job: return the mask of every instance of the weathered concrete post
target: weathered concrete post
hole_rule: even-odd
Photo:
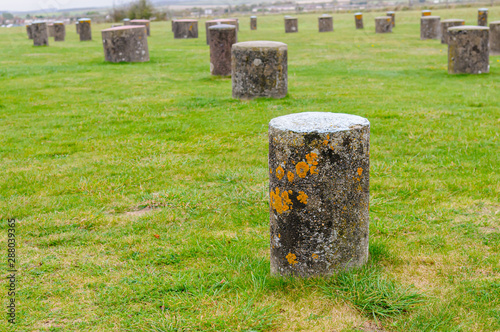
[[[78,20],[75,24],[76,29],[76,33],[79,34],[80,32],[79,28],[79,24]]]
[[[173,27],[174,37],[175,39],[179,39],[198,38],[198,22],[197,20],[187,19],[180,19],[182,20],[177,20],[173,21]]]
[[[448,74],[466,73],[473,74],[489,73],[489,28],[477,26],[457,26],[448,29],[449,36],[448,43]]]
[[[111,62],[145,62],[150,60],[149,55],[146,29],[142,26],[137,26],[129,25],[101,30],[102,36],[105,60]]]
[[[29,39],[33,39],[32,28],[31,24],[32,26],[31,22],[30,24],[26,24],[26,28],[27,34]]]
[[[355,23],[356,29],[362,29],[364,28],[363,21],[363,16],[361,12],[359,12],[354,14],[355,19]]]
[[[319,32],[327,32],[334,31],[333,24],[333,17],[330,15],[323,14],[322,16],[318,17],[318,24]]]
[[[270,247],[271,275],[293,275],[302,277],[321,276],[328,276],[340,271],[364,265],[368,259],[369,233],[369,150],[370,124],[367,119],[354,115],[338,113],[307,112],[287,115],[272,119],[269,124]]]
[[[386,17],[387,16],[391,17],[391,21],[392,27],[395,27],[395,12],[393,11],[389,11],[386,13]]]
[[[53,23],[51,23],[47,25],[49,37],[54,37],[55,33],[54,32],[54,27]]]
[[[233,98],[244,99],[251,99],[259,97],[284,98],[287,94],[287,85],[288,81],[287,72],[287,45],[281,42],[265,41],[238,42],[232,46],[232,53],[231,57],[232,69],[232,94]]]
[[[378,33],[391,33],[392,31],[392,21],[391,17],[387,16],[384,16],[380,17],[376,17],[375,20],[375,32]]]
[[[236,26],[236,30],[239,31],[239,19],[237,18],[227,18],[229,19],[225,19],[221,20],[223,25],[224,24],[234,25]]]
[[[500,55],[500,21],[494,21],[496,22],[491,22],[489,26],[490,30],[489,44],[490,46],[490,54],[493,55]]]
[[[64,22],[60,21],[56,21],[55,23],[54,21],[54,40],[57,41],[63,41],[65,40],[65,36],[66,34]]]
[[[48,40],[49,39],[48,32],[47,24],[45,22],[41,22],[35,21],[37,22],[32,23],[32,31],[34,46],[47,46],[49,45]]]
[[[488,9],[486,8],[482,8],[478,9],[478,26],[488,26],[487,22],[488,14]]]
[[[134,25],[145,26],[147,31],[147,36],[150,36],[150,22],[149,20],[141,19],[135,19],[130,21],[128,25]]]
[[[420,34],[421,40],[432,39],[440,39],[440,17],[438,16],[423,16],[425,17],[421,17],[421,29]]]
[[[431,16],[431,11],[429,10],[422,10],[421,15],[422,16]]]
[[[123,18],[123,26],[130,25],[130,19],[129,18],[125,18],[124,20]]]
[[[290,17],[286,17],[284,18],[285,26],[285,33],[294,33],[298,32],[298,19],[296,18]]]
[[[447,29],[450,27],[464,25],[466,21],[459,19],[449,19],[441,21],[440,25],[441,37],[441,43],[444,44],[448,44],[448,33]]]
[[[83,18],[78,20],[79,24],[79,29],[80,41],[88,41],[92,40],[91,25],[91,19],[87,18]]]
[[[210,45],[210,40],[209,27],[214,25],[221,24],[233,25],[236,26],[237,24],[237,20],[235,19],[216,19],[214,20],[210,20],[205,22],[206,40],[207,45]]]
[[[237,33],[235,25],[220,24],[209,27],[210,41],[210,69],[211,75],[218,76],[231,76],[231,49],[233,44],[237,43]]]
[[[257,16],[251,16],[250,19],[250,29],[253,30],[257,30]]]

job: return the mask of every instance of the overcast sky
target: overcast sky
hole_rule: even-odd
[[[75,8],[100,7],[113,6],[113,0],[0,0],[0,12],[7,11],[35,11],[48,10],[52,8],[62,9]],[[114,0],[116,5],[130,2],[132,0]]]

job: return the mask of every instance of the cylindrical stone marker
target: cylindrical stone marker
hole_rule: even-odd
[[[269,124],[270,247],[271,275],[291,275],[303,277],[328,276],[340,271],[364,265],[368,259],[369,233],[369,148],[370,124],[367,119],[354,115],[338,113],[307,112],[287,115],[272,119]]]
[[[66,34],[64,22],[60,21],[56,21],[55,23],[54,21],[54,40],[57,41],[63,41],[65,40],[65,36]]]
[[[123,26],[130,25],[130,19],[129,18],[125,18],[124,20],[123,18]]]
[[[323,15],[319,17],[318,18],[318,26],[319,32],[329,32],[334,31],[333,24],[333,17],[329,15]]]
[[[26,28],[27,34],[29,39],[33,39],[33,37],[31,23],[30,24],[26,24]]]
[[[478,9],[478,26],[483,26],[487,27],[488,26],[487,22],[488,14],[488,9],[486,8],[482,8]]]
[[[49,39],[48,32],[47,24],[44,22],[36,22],[32,23],[32,30],[33,40],[34,46],[47,46],[49,45],[48,40]]]
[[[425,17],[421,17],[421,29],[420,34],[421,40],[432,39],[440,39],[441,34],[440,33],[440,17],[438,16],[423,16]]]
[[[457,26],[448,29],[448,74],[454,74],[463,73],[474,74],[489,73],[489,28],[477,26]]]
[[[54,37],[55,33],[54,30],[54,26],[52,22],[51,24],[49,24],[47,25],[49,37]]]
[[[395,12],[393,11],[389,11],[385,14],[390,17],[391,17],[392,28],[393,27],[395,27]]]
[[[91,19],[85,18],[81,18],[83,19],[79,19],[79,29],[80,41],[88,41],[92,40],[91,25]]]
[[[363,21],[363,17],[362,13],[359,12],[354,14],[355,22],[356,29],[362,29],[364,28]]]
[[[464,25],[465,21],[461,19],[449,19],[441,21],[440,25],[441,37],[441,43],[444,44],[448,44],[448,31],[447,31],[449,27]]]
[[[237,43],[237,33],[235,25],[220,24],[209,27],[210,41],[210,69],[211,75],[218,76],[231,76],[231,49],[233,44]]]
[[[145,62],[150,60],[149,55],[146,29],[142,26],[138,26],[128,25],[102,30],[102,36],[105,60],[111,62]]]
[[[250,29],[253,30],[257,30],[257,16],[251,16],[250,19]]]
[[[197,20],[185,19],[180,19],[182,20],[177,20],[173,21],[173,27],[174,37],[175,39],[179,39],[198,38],[198,22]]]
[[[500,21],[494,21],[496,22],[491,22],[489,26],[490,30],[489,34],[490,34],[489,40],[490,50],[490,54],[493,55],[500,55]]]
[[[431,11],[429,10],[422,10],[421,15],[422,16],[431,16]]]
[[[285,23],[285,33],[294,33],[298,32],[298,20],[297,18],[289,17],[285,17],[284,21]]]
[[[378,33],[391,33],[392,31],[392,21],[391,17],[387,16],[384,16],[380,17],[376,17],[375,20],[375,32]]]
[[[232,68],[232,92],[233,98],[244,99],[251,99],[259,97],[284,98],[287,94],[287,85],[288,81],[287,72],[287,45],[281,42],[265,41],[238,42],[232,46],[232,54],[231,58]]]
[[[147,36],[150,36],[150,22],[149,20],[141,19],[135,19],[130,21],[128,25],[134,25],[145,26],[147,31]]]
[[[217,19],[213,20],[210,20],[205,22],[206,36],[206,41],[207,45],[210,45],[210,40],[209,27],[214,25],[221,24],[233,25],[236,26],[237,24],[237,20],[235,19]]]

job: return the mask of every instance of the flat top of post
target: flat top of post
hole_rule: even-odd
[[[52,24],[64,24],[64,22],[62,21],[56,21]]]
[[[138,22],[143,23],[150,22],[150,20],[144,19],[133,19],[135,20],[130,20],[130,22]]]
[[[448,31],[453,30],[489,30],[489,27],[479,26],[465,25],[461,25],[463,26],[457,26],[448,28]]]
[[[80,22],[88,21],[92,21],[91,20],[90,18],[81,18],[77,20]]]
[[[257,18],[257,16],[252,16],[249,18]]]
[[[500,24],[500,21],[494,21],[489,23],[491,24],[489,25],[494,24],[497,25],[495,24]]]
[[[229,30],[236,29],[236,27],[235,25],[223,24],[218,24],[209,27],[209,30]]]
[[[441,20],[442,24],[444,22],[465,22],[465,20],[461,19],[447,19],[445,20]]]
[[[289,20],[298,19],[295,17],[288,16],[289,17],[284,17],[285,20]]]
[[[31,24],[48,24],[44,21],[35,21]]]
[[[440,19],[440,16],[424,16],[420,18],[423,19],[427,20],[432,19],[430,20],[434,19]]]
[[[356,12],[358,13],[354,13],[355,16],[359,15],[363,15],[362,14],[361,12]]]
[[[172,21],[176,22],[198,22],[198,20],[192,19],[176,19]]]
[[[378,17],[375,17],[375,19],[391,19],[391,17],[389,16],[382,16]]]
[[[348,130],[371,125],[366,118],[354,115],[341,113],[321,112],[305,112],[303,113],[296,113],[278,117],[271,120],[269,126],[280,130],[301,133],[308,133],[312,132],[323,133],[330,133]]]
[[[479,8],[478,11],[488,11],[488,8]]]
[[[128,18],[124,18],[123,21],[130,21],[130,19]]]
[[[114,31],[124,30],[139,29],[145,29],[145,27],[143,26],[138,26],[128,25],[126,26],[121,26],[109,28],[102,30],[101,31],[101,32]]]
[[[246,42],[241,42],[233,44],[233,47],[238,48],[287,48],[287,44],[281,42],[269,41],[248,41]]]
[[[319,17],[320,18],[332,18],[332,16],[327,14],[324,14]]]
[[[431,12],[431,10],[422,10],[422,12]]]
[[[387,11],[386,14],[395,14],[395,11]]]

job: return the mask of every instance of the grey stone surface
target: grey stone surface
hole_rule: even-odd
[[[281,42],[265,41],[238,42],[232,46],[232,54],[231,58],[232,68],[232,92],[233,98],[246,99],[251,99],[261,97],[282,98],[287,95],[288,78],[287,75],[287,45]]]
[[[388,11],[387,13],[386,11],[386,16],[392,17],[391,18],[392,27],[395,27],[395,12],[393,11]]]
[[[180,20],[174,20],[173,23],[173,28],[174,38],[177,39],[181,39],[198,38],[198,21],[196,20],[186,19],[182,19]]]
[[[420,36],[421,40],[432,39],[440,39],[441,34],[440,25],[440,17],[438,16],[424,16],[422,17],[421,18],[421,23]]]
[[[354,14],[355,21],[355,25],[356,29],[362,29],[364,28],[363,21],[363,17],[362,13],[359,12]]]
[[[119,27],[124,25],[120,24],[112,24],[111,28],[112,26],[112,28],[115,27]]]
[[[60,22],[54,22],[54,40],[57,41],[65,41],[66,32],[64,23],[59,21]]]
[[[55,36],[54,27],[53,23],[47,25],[48,29],[49,37],[53,37]]]
[[[431,16],[431,11],[429,10],[422,10],[421,15],[422,16]]]
[[[457,26],[448,29],[448,74],[455,74],[464,73],[473,74],[489,73],[489,28],[477,26]]]
[[[125,18],[124,20],[123,18],[123,26],[130,25],[130,19],[129,18]]]
[[[488,25],[488,9],[486,8],[482,8],[478,9],[478,26],[483,26],[487,27]]]
[[[286,17],[284,18],[285,28],[285,33],[294,33],[298,32],[298,19],[293,17]]]
[[[237,31],[235,25],[220,24],[209,27],[210,41],[210,69],[211,75],[218,76],[231,76],[231,49],[233,44],[237,43]]]
[[[250,29],[253,30],[257,30],[257,17],[255,16],[251,16],[250,19]]]
[[[92,40],[91,23],[91,19],[85,18],[83,18],[78,20],[79,32],[80,37],[80,41],[88,41]]]
[[[149,55],[146,29],[142,26],[126,25],[128,26],[124,26],[106,29],[101,31],[104,51],[106,61],[113,62],[145,62],[150,60]]]
[[[49,39],[48,30],[47,24],[44,22],[36,22],[32,23],[32,30],[33,40],[34,46],[47,46],[49,45],[48,40]]]
[[[31,24],[26,24],[26,29],[27,35],[29,39],[33,39],[32,29]]]
[[[269,162],[271,273],[275,275],[293,275],[303,277],[330,275],[342,270],[361,266],[368,261],[369,219],[369,145],[370,125],[367,119],[348,114],[309,112],[287,115],[272,119],[269,125]]]
[[[210,45],[210,40],[209,27],[214,25],[221,24],[233,25],[236,26],[238,22],[237,21],[236,19],[217,19],[213,20],[210,20],[205,22],[206,36],[206,41],[207,45]]]
[[[141,19],[135,19],[133,20],[129,20],[131,21],[127,24],[129,25],[140,26],[145,26],[147,31],[147,36],[150,36],[150,22],[149,20]]]
[[[319,32],[329,32],[334,31],[333,22],[333,17],[329,15],[323,15],[319,17],[318,18],[318,26]]]
[[[392,31],[392,21],[391,17],[387,16],[384,16],[380,17],[376,17],[375,20],[375,32],[378,33],[391,33]]]
[[[490,54],[493,55],[500,55],[500,21],[494,21],[496,22],[491,22],[489,26],[490,30],[489,34],[490,34],[489,40],[490,50]]]
[[[443,44],[448,44],[448,28],[455,26],[465,25],[465,21],[461,19],[448,19],[440,22],[441,42]]]

